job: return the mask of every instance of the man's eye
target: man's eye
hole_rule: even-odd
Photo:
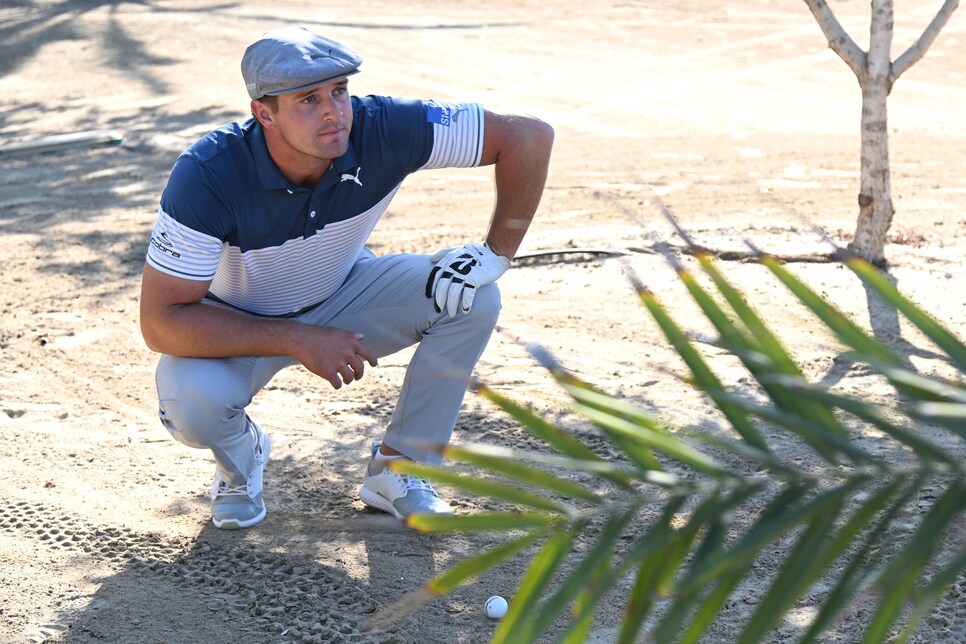
[[[334,94],[339,95],[343,95],[347,93],[347,88],[343,87],[339,87],[341,88],[337,88],[334,92]]]
[[[304,103],[310,103],[315,102],[316,98],[315,96],[308,96],[301,101]]]

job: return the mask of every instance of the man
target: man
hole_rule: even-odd
[[[160,416],[164,427],[182,444],[211,450],[216,464],[211,507],[213,525],[228,529],[251,527],[265,517],[261,474],[271,450],[271,439],[244,411],[254,396],[280,369],[300,363],[338,389],[363,377],[366,364],[375,367],[378,359],[418,342],[383,440],[375,445],[359,494],[365,504],[402,518],[416,512],[451,513],[427,481],[393,472],[384,465],[396,457],[440,464],[437,446],[448,444],[470,376],[495,326],[501,304],[495,281],[507,270],[529,226],[542,194],[553,140],[553,128],[532,117],[496,114],[476,105],[349,95],[348,77],[358,72],[362,58],[345,46],[296,26],[271,30],[247,48],[240,66],[251,100],[252,119],[223,126],[196,141],[176,161],[162,197],[142,279],[141,327],[147,346],[162,354],[157,370]],[[495,164],[496,205],[484,240],[428,255],[401,254],[376,257],[364,244],[404,178],[415,170]]]

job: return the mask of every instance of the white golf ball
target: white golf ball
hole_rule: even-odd
[[[500,596],[490,596],[485,603],[485,608],[487,616],[492,619],[500,619],[506,615],[508,608],[507,600]]]

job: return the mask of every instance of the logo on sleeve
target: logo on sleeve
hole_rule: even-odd
[[[173,244],[170,240],[166,232],[162,232],[158,236],[151,237],[151,244],[157,249],[163,253],[169,254],[174,258],[178,258],[182,255],[173,249]]]
[[[450,108],[447,106],[439,104],[433,101],[429,101],[427,105],[427,122],[434,123],[448,127],[451,123],[452,118]]]

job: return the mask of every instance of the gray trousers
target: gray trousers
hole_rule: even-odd
[[[479,289],[470,312],[453,318],[436,312],[432,300],[425,296],[425,285],[432,266],[425,255],[400,254],[377,257],[367,250],[362,254],[339,291],[323,303],[295,319],[305,323],[330,326],[364,334],[364,342],[381,358],[418,343],[405,375],[401,390],[383,441],[415,460],[439,465],[442,460],[439,454],[418,445],[444,445],[449,442],[470,377],[495,327],[502,303],[496,283]],[[245,410],[255,395],[282,369],[297,363],[290,357],[185,358],[166,354],[161,357],[156,373],[161,423],[179,441],[191,447],[210,449],[223,478],[231,485],[243,485],[254,463],[253,428]],[[320,386],[331,387],[320,378]]]

